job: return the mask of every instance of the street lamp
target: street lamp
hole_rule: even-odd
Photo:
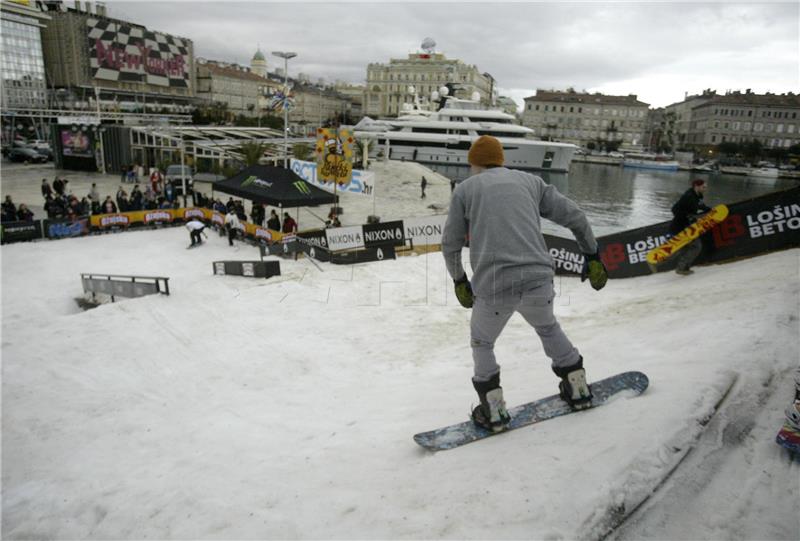
[[[284,168],[288,169],[288,109],[287,104],[288,90],[288,60],[298,55],[294,52],[273,51],[272,55],[283,58],[285,66],[284,69],[285,76],[284,95],[284,104],[283,102],[284,110]]]

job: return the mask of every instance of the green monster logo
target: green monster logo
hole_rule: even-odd
[[[248,186],[254,183],[257,177],[252,175],[250,176],[242,182],[242,186]]]
[[[293,184],[297,190],[301,193],[306,195],[310,195],[311,193],[309,186],[304,182],[302,181],[297,181],[293,183]]]

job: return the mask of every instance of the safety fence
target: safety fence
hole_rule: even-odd
[[[398,252],[410,248],[426,251],[440,248],[446,215],[434,215],[360,225],[307,231],[287,235],[245,221],[242,225],[242,234],[245,239],[263,246],[262,254],[281,255],[303,253],[317,260],[343,264],[394,259]],[[702,237],[704,249],[696,263],[715,263],[759,254],[800,245],[800,186],[727,205],[730,213],[724,222]],[[220,228],[224,223],[224,214],[205,208],[185,208],[96,215],[73,221],[47,220],[3,224],[1,233],[3,243],[44,238],[62,238],[104,232],[179,225],[195,217]],[[669,221],[597,238],[601,257],[612,279],[650,274],[645,258],[646,253],[669,238]],[[548,235],[544,235],[558,274],[580,274],[584,257],[574,240]],[[675,267],[675,261],[668,261],[660,268],[667,270]]]

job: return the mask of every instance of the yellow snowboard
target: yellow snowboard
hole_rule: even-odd
[[[695,222],[672,237],[665,243],[649,251],[646,256],[647,263],[654,272],[657,265],[664,262],[681,249],[686,246],[705,233],[712,229],[718,224],[725,220],[728,215],[729,211],[726,205],[719,205],[714,207],[706,214],[701,217]]]

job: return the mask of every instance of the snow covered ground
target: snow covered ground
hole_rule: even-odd
[[[557,315],[585,358],[590,379],[628,370],[642,370],[652,381],[642,397],[617,399],[605,407],[554,420],[450,451],[430,455],[414,444],[412,434],[465,419],[476,397],[470,383],[469,312],[457,305],[439,253],[350,267],[281,259],[282,276],[267,280],[212,276],[212,260],[258,258],[256,249],[243,245],[234,250],[215,235],[200,249],[186,250],[188,232],[177,228],[2,246],[2,522],[4,539],[177,539],[356,538],[585,539],[601,537],[623,507],[628,511],[649,494],[677,463],[676,471],[615,535],[622,539],[799,539],[800,468],[773,441],[792,392],[789,375],[800,357],[800,249],[702,269],[688,279],[671,273],[612,282],[600,293],[572,278],[558,279]],[[497,345],[507,400],[513,405],[556,392],[557,384],[534,333],[515,315]],[[81,295],[80,272],[170,276],[171,295],[124,300],[82,312],[74,300]]]

